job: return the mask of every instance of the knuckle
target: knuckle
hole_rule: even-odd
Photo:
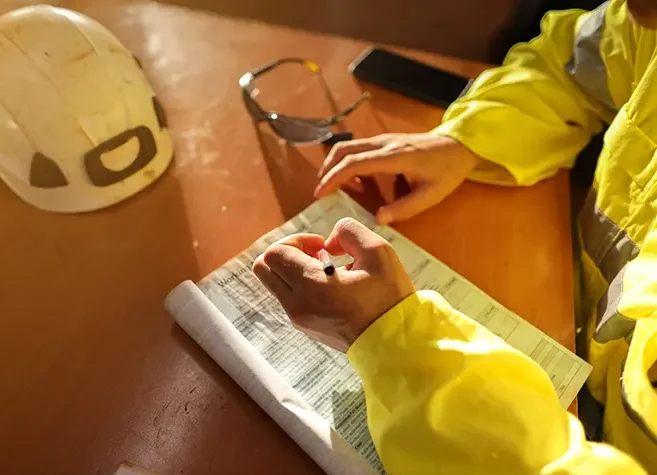
[[[259,254],[261,255],[257,256],[252,265],[252,271],[256,274],[261,273],[267,270],[267,266],[264,260],[264,254]]]
[[[350,147],[351,143],[351,141],[341,141],[343,142],[338,142],[334,144],[331,151],[335,152],[346,149],[346,148]]]
[[[342,161],[344,168],[352,167],[357,166],[366,162],[372,159],[377,158],[380,152],[374,151],[366,151],[352,154],[348,154]]]
[[[348,142],[339,142],[334,145],[331,149],[329,153],[329,158],[338,159],[343,156],[347,154],[349,150],[352,146],[352,142],[346,141]]]
[[[356,221],[354,218],[350,217],[343,217],[342,219],[341,217],[337,223],[337,224],[341,226],[346,226],[356,222]]]
[[[337,221],[335,228],[339,231],[343,231],[351,229],[358,225],[358,221],[351,217],[344,217]]]
[[[350,154],[345,156],[341,163],[341,167],[342,169],[346,169],[352,167],[357,163],[359,162],[359,160],[357,156],[353,154]]]
[[[395,142],[399,141],[403,134],[395,133],[385,133],[380,136],[381,143],[385,145],[391,142]]]
[[[274,244],[267,248],[261,256],[263,263],[269,265],[273,262],[278,262],[282,259],[282,255],[284,251],[284,246],[278,244]]]
[[[389,242],[384,239],[378,239],[369,244],[368,249],[370,252],[381,258],[385,258],[396,255],[395,250]]]

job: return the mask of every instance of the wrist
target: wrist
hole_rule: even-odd
[[[477,167],[484,159],[478,155],[460,141],[450,136],[441,134],[437,132],[433,131],[428,133],[436,138],[432,148],[443,148],[448,149],[448,151],[451,155],[459,157],[463,161],[470,163],[473,169]]]

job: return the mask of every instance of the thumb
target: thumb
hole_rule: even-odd
[[[372,251],[377,249],[383,245],[388,245],[387,241],[353,218],[343,218],[336,223],[330,235],[326,240],[325,247],[328,252],[333,255],[338,255],[349,254],[357,261]]]
[[[419,187],[414,189],[408,194],[387,205],[380,207],[377,213],[377,221],[381,224],[388,224],[395,221],[401,221],[412,217],[429,208],[438,201],[434,196],[436,191],[425,185]]]
[[[408,219],[426,210],[441,201],[455,190],[459,186],[461,182],[457,182],[453,184],[446,182],[436,184],[426,184],[420,185],[412,190],[409,194],[387,205],[380,207],[377,213],[377,221],[381,224],[388,224],[395,221],[400,221]]]

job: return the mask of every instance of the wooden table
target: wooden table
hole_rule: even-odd
[[[174,324],[161,305],[166,293],[182,280],[201,278],[267,231],[310,204],[318,167],[326,151],[319,147],[292,148],[281,143],[266,126],[255,127],[242,105],[237,82],[241,73],[276,58],[291,55],[310,58],[323,66],[336,102],[345,107],[362,92],[345,67],[366,45],[357,41],[209,15],[200,11],[154,3],[69,2],[59,2],[91,15],[110,27],[140,59],[168,113],[176,148],[176,163],[157,183],[135,197],[110,209],[81,215],[46,214],[25,204],[4,186],[0,186],[0,319],[0,474],[111,474],[124,459],[167,475],[182,474],[321,473],[311,460]],[[507,306],[568,347],[573,347],[571,258],[567,177],[561,174],[530,189],[509,189],[467,184],[434,209],[397,228]],[[441,111],[370,87],[376,99],[355,112],[345,124],[360,137],[391,131],[422,131],[440,122]],[[267,97],[277,105],[318,107],[326,99],[313,93],[309,84],[278,82]],[[417,53],[418,57],[463,74],[477,75],[482,65]],[[5,2],[5,11],[19,2]]]

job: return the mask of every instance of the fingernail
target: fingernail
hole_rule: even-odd
[[[316,199],[319,195],[320,186],[319,185],[314,189],[313,194]]]
[[[377,215],[377,221],[381,224],[386,225],[392,221],[392,217],[389,212],[385,211],[380,211]]]

